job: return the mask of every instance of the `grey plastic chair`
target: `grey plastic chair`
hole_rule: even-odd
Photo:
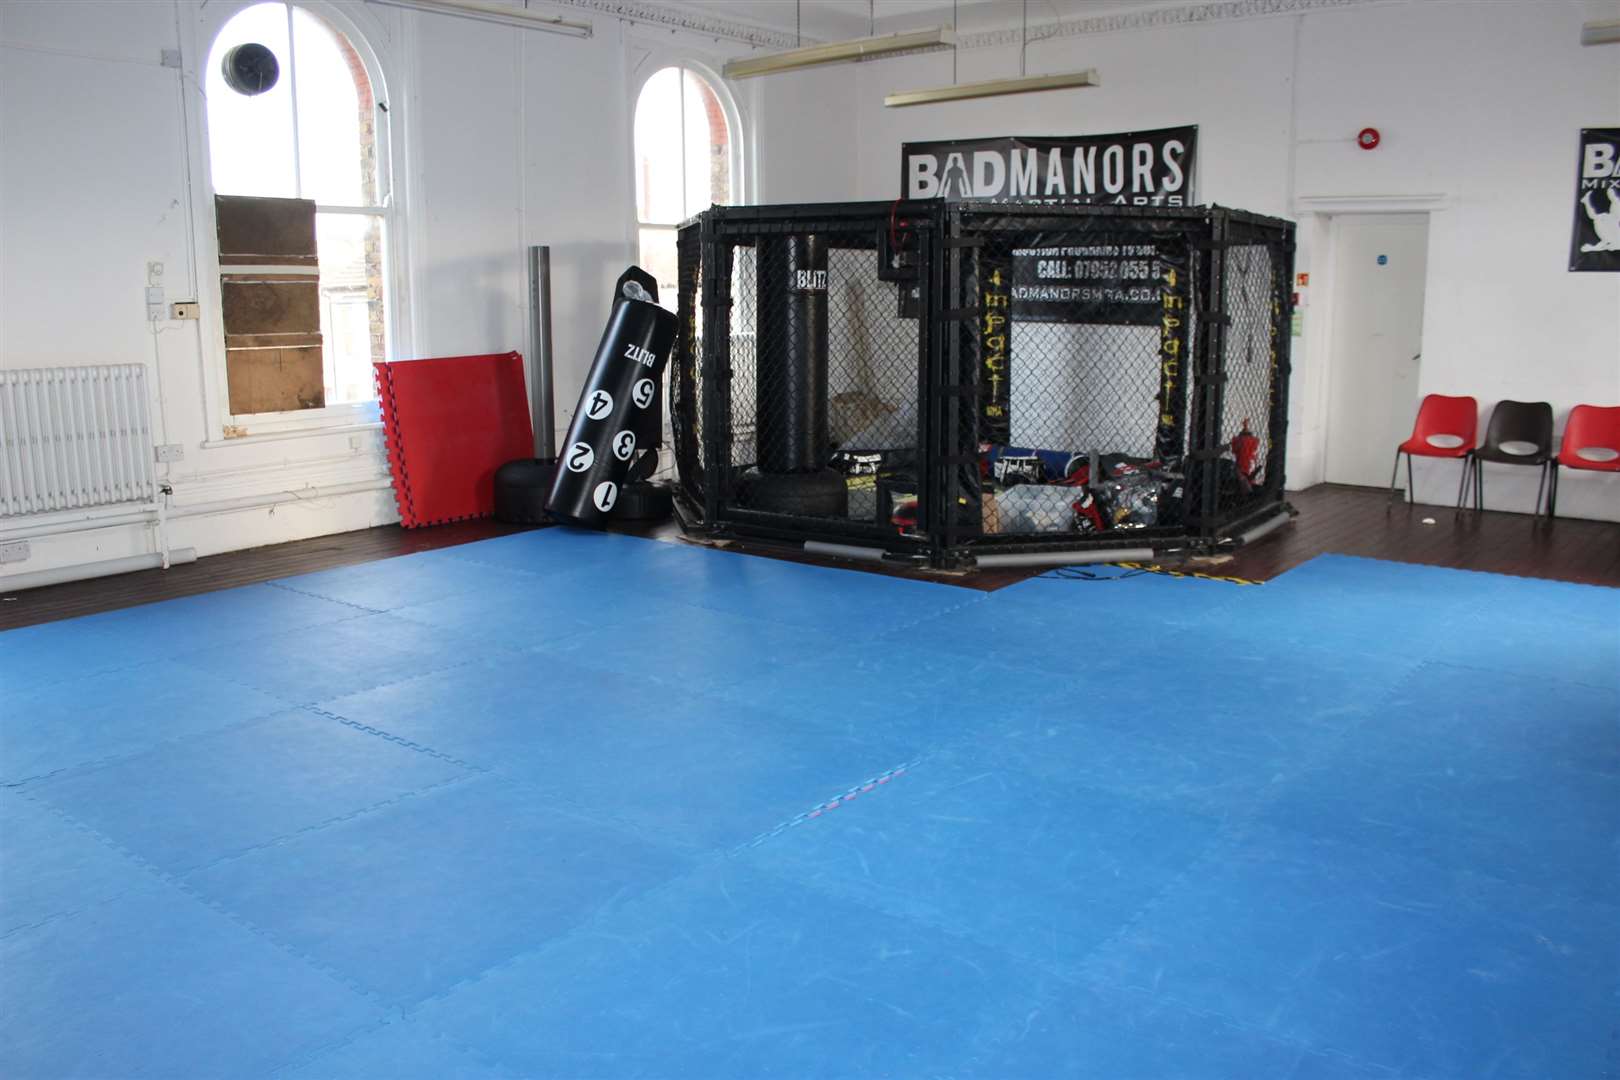
[[[1503,400],[1496,405],[1491,415],[1483,443],[1470,454],[1474,492],[1474,509],[1483,510],[1483,463],[1539,468],[1541,472],[1534,513],[1540,515],[1543,497],[1554,461],[1553,412],[1550,403]]]

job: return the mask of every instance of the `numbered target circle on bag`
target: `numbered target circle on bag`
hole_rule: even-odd
[[[617,485],[610,481],[604,481],[596,486],[593,492],[593,503],[599,511],[605,513],[611,510],[616,501],[618,490]]]
[[[592,421],[602,420],[612,412],[614,402],[611,395],[604,390],[598,389],[591,394],[586,407],[586,417]]]
[[[644,378],[637,381],[632,388],[632,398],[636,406],[640,408],[646,408],[652,403],[656,389],[653,380]]]
[[[570,472],[583,472],[591,468],[594,463],[594,451],[589,444],[582,442],[576,442],[570,446],[566,456],[566,466]]]
[[[630,431],[620,431],[613,439],[612,448],[614,456],[621,461],[629,460],[635,450],[636,441],[634,433]]]

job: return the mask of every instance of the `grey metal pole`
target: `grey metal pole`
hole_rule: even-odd
[[[1082,565],[1115,562],[1133,562],[1150,561],[1155,557],[1152,548],[1136,548],[1038,553],[989,554],[976,556],[976,565],[981,568],[1065,565]]]
[[[555,451],[550,252],[549,245],[534,245],[529,248],[530,347],[533,375],[530,385],[536,459],[554,461]]]

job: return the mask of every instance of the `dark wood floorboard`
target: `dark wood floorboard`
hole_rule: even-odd
[[[1288,497],[1300,515],[1290,524],[1219,564],[1218,573],[1254,580],[1268,580],[1320,554],[1331,553],[1615,587],[1620,587],[1620,523],[1545,518],[1495,511],[1459,512],[1448,506],[1390,504],[1385,490],[1321,484]]]
[[[1384,490],[1321,485],[1288,496],[1300,514],[1292,523],[1230,556],[1193,560],[1181,568],[1265,582],[1318,555],[1332,553],[1616,587],[1620,587],[1620,524],[1569,519],[1550,522],[1523,514],[1456,512],[1451,507],[1390,505]],[[189,565],[0,594],[0,629],[9,629],[495,537],[523,530],[485,520],[411,530],[389,526],[208,557]],[[837,563],[850,568],[901,576],[919,577],[991,592],[1040,572],[1012,570],[951,574],[861,563]],[[827,562],[791,548],[737,542],[735,550],[803,562]],[[668,523],[641,532],[655,539],[682,543],[679,527]]]
[[[488,520],[475,520],[419,529],[406,529],[391,525],[210,556],[185,565],[41,587],[14,593],[0,593],[0,630],[112,610],[448,546],[505,535],[522,529]]]

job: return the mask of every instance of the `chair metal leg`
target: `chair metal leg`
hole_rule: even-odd
[[[1483,462],[1477,455],[1473,455],[1474,474],[1473,478],[1474,504],[1476,512],[1482,512],[1484,508],[1483,501]]]
[[[1396,489],[1395,487],[1398,474],[1401,454],[1398,448],[1395,454],[1389,490],[1389,496],[1386,502],[1386,509],[1393,504]]]
[[[1463,466],[1459,480],[1459,486],[1456,504],[1456,509],[1461,510],[1470,470],[1471,455],[1464,457],[1462,464]]]
[[[1534,516],[1539,517],[1542,509],[1543,493],[1547,480],[1548,467],[1549,463],[1545,461],[1541,463],[1538,484],[1538,490],[1534,507]]]
[[[1556,501],[1559,484],[1560,464],[1556,459],[1551,462],[1550,473],[1550,481],[1548,497],[1548,516],[1550,522],[1556,515]]]
[[[1408,475],[1407,504],[1415,504],[1415,484],[1413,478],[1413,472],[1412,455],[1407,453],[1407,471]]]

